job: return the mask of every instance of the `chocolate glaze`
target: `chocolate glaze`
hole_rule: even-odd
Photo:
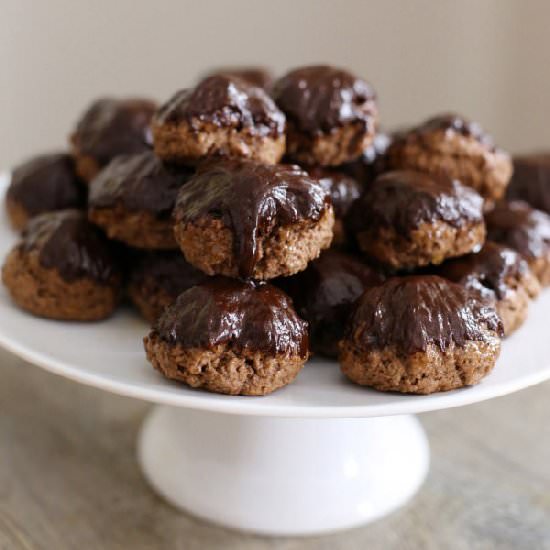
[[[174,298],[189,288],[206,280],[208,276],[188,263],[180,251],[153,251],[140,254],[132,267],[130,278],[130,283],[139,286],[145,285],[153,290],[157,289]]]
[[[179,189],[194,175],[194,169],[187,167],[175,167],[167,166],[150,151],[141,154],[120,156],[112,160],[91,182],[89,194],[89,207],[94,208],[111,208],[117,204],[121,204],[130,211],[146,211],[161,219],[167,219],[171,215]]]
[[[275,227],[293,224],[301,220],[319,220],[321,216],[330,205],[330,197],[323,189],[320,184],[299,167],[291,165],[265,165],[253,162],[235,161],[225,161],[220,163],[206,166],[180,190],[174,211],[176,223],[190,223],[204,217],[221,219],[224,225],[233,232],[234,253],[239,262],[239,275],[245,278],[252,276],[258,255],[258,240],[264,235],[268,235]]]
[[[155,102],[147,99],[124,99],[102,98],[94,102],[85,112],[77,124],[76,129],[71,139],[78,154],[91,156],[102,166],[106,165],[112,158],[118,155],[139,153],[149,149],[151,140],[150,133],[150,123],[157,106]]]
[[[436,276],[423,275],[421,276],[397,277],[390,279],[383,284],[367,290],[357,304],[346,330],[346,337],[366,349],[382,349],[388,347],[395,348],[397,353],[408,354],[426,351],[431,343],[445,353],[453,343],[461,348],[469,341],[485,341],[487,329],[503,336],[503,329],[501,321],[492,305],[464,287]]]
[[[100,230],[88,221],[85,213],[77,210],[65,210],[61,211],[42,214],[32,219],[25,228],[20,246],[23,253],[38,253],[40,264],[47,269],[55,269],[63,279],[69,282],[82,278],[88,278],[100,283],[109,283],[121,276],[116,259],[116,252]]]
[[[354,304],[367,288],[380,284],[383,280],[383,275],[367,265],[354,256],[333,250],[327,250],[316,260],[310,263],[306,270],[292,277],[279,279],[275,282],[292,297],[298,314],[310,324],[310,346],[314,352],[333,357],[338,355],[338,344],[344,333],[344,329]]]
[[[513,159],[513,164],[514,168],[513,175],[507,190],[507,197],[510,199],[520,199],[526,201],[534,208],[550,213],[550,153],[541,153],[529,155],[518,156]]]
[[[405,170],[388,172],[379,176],[355,204],[348,221],[351,230],[355,232],[378,226],[392,228],[400,234],[405,235],[422,224],[441,220],[455,227],[460,227],[467,223],[478,223],[483,221],[483,200],[477,192],[443,175],[432,175],[419,172]]]
[[[277,107],[274,102],[263,89],[253,86],[244,80],[230,76],[218,74],[206,78],[199,83],[196,88],[180,90],[158,110],[155,119],[156,124],[178,124],[184,122],[197,131],[201,130],[204,124],[208,123],[221,128],[235,128],[247,131],[256,135],[276,137],[284,133],[286,120],[284,115]]]
[[[452,281],[480,292],[483,296],[500,300],[506,298],[511,288],[509,282],[519,280],[529,269],[527,263],[519,253],[514,250],[490,241],[487,241],[479,253],[466,255],[446,262],[437,268],[437,274]]]
[[[264,67],[258,66],[230,66],[226,67],[220,67],[209,72],[206,76],[223,75],[232,78],[239,78],[254,86],[269,90],[273,82],[273,76],[270,70]]]
[[[275,287],[268,284],[257,284],[220,277],[215,277],[189,289],[181,294],[173,305],[169,307],[156,323],[153,330],[165,342],[187,348],[205,348],[210,349],[221,344],[226,344],[236,351],[255,351],[270,354],[298,355],[304,358],[308,357],[308,340],[307,323],[298,317],[288,296]]]
[[[329,133],[336,128],[348,123],[357,122],[363,123],[369,131],[374,129],[376,113],[375,92],[368,83],[345,70],[325,65],[298,68],[289,72],[274,84],[273,95],[278,105],[285,113],[287,117],[299,131],[310,134]]]
[[[304,167],[310,176],[318,180],[325,191],[330,195],[332,202],[336,218],[343,218],[347,213],[354,201],[358,199],[362,191],[362,187],[357,180],[343,172],[338,170],[317,166],[315,167]]]
[[[30,159],[14,168],[7,194],[9,199],[22,206],[27,213],[32,216],[45,212],[70,208],[84,208],[86,204],[86,191],[85,186],[78,178],[75,173],[73,160],[71,155],[63,153],[55,153],[37,156]]]
[[[526,203],[522,201],[504,201],[497,204],[493,210],[487,213],[485,217],[487,228],[487,238],[516,250],[529,261],[548,255],[550,251],[550,216],[544,212],[533,209]]]

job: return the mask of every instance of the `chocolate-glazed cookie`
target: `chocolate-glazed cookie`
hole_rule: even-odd
[[[387,165],[389,169],[412,169],[434,174],[445,174],[452,178],[460,180],[463,184],[474,188],[486,199],[490,201],[497,200],[503,196],[512,174],[512,165],[509,155],[496,147],[491,137],[483,131],[479,125],[455,114],[444,114],[435,117],[410,130],[399,133],[395,138],[386,153]]]
[[[103,319],[111,314],[118,303],[122,278],[114,250],[103,234],[87,220],[85,213],[74,209],[42,214],[29,221],[22,235],[22,239],[7,256],[2,271],[2,279],[16,305],[35,315],[54,319],[88,321]]]
[[[478,383],[494,366],[500,352],[500,338],[503,332],[501,321],[493,305],[464,287],[436,276],[423,275],[389,279],[383,284],[367,290],[357,303],[340,346],[340,362],[343,373],[353,382],[383,391],[423,394],[449,390]]]
[[[287,116],[287,154],[300,163],[311,165],[339,165],[357,158],[373,140],[377,123],[377,109],[375,101],[375,93],[368,83],[345,70],[330,66],[322,65],[297,68],[289,72],[274,84],[273,95],[277,103]]]
[[[86,188],[76,175],[74,163],[71,155],[63,153],[54,153],[36,156],[20,164],[13,169],[10,184],[6,196],[6,205],[11,224],[16,229],[21,230],[29,219],[41,213],[72,208],[86,208]]]
[[[513,158],[514,172],[507,191],[507,197],[512,200],[517,199],[526,201],[532,207],[543,211],[550,214],[550,153],[539,153],[535,154],[517,156]]]
[[[132,263],[127,291],[130,298],[145,319],[151,323],[157,320],[166,308],[173,303],[180,294],[189,288],[206,280],[207,276],[201,271],[190,265],[179,251],[159,251],[140,254]]]
[[[335,250],[329,250],[322,253],[318,259],[310,263],[306,270],[292,277],[279,279],[275,283],[289,294],[292,298],[298,314],[309,323],[310,335],[310,348],[313,352],[335,358],[338,354],[338,343],[343,335],[345,326],[354,304],[367,288],[381,284],[383,280],[382,274],[352,255]]]
[[[308,357],[308,344],[307,323],[299,318],[293,308],[291,300],[280,290],[268,284],[258,284],[219,277],[215,277],[180,294],[174,304],[166,309],[144,341],[147,358],[164,376],[183,382],[192,387],[200,387],[213,392],[235,395],[265,395],[293,381]]]
[[[85,180],[89,181],[116,156],[120,155],[141,153],[151,148],[150,122],[157,107],[155,102],[148,99],[138,98],[115,99],[111,98],[103,98],[93,102],[80,118],[70,139],[76,163],[77,174]]]
[[[503,323],[505,335],[509,335],[523,324],[527,316],[529,301],[537,296],[540,291],[540,284],[521,255],[513,249],[488,241],[478,253],[468,255],[448,261],[441,265],[437,272],[441,276],[464,286],[477,292],[483,297],[495,301],[496,309]]]
[[[242,79],[223,75],[214,75],[203,80],[193,89],[180,90],[158,110],[153,123],[154,150],[158,156],[171,162],[195,163],[205,157],[213,156],[246,158],[269,164],[277,163],[281,158],[285,149],[285,116],[262,88],[257,87]]]
[[[331,241],[334,218],[330,197],[318,182],[296,165],[267,165],[246,161],[226,161],[204,167],[180,190],[174,211],[176,239],[189,262],[210,275],[219,274],[235,277],[266,279],[294,274],[306,268],[307,263],[318,256],[321,250],[328,247]]]
[[[544,286],[550,285],[550,216],[544,212],[532,208],[526,203],[522,201],[502,201],[490,212],[486,214],[487,235],[489,239],[507,246],[517,251],[524,256],[533,272]]]
[[[239,78],[249,83],[250,85],[262,88],[267,91],[269,91],[273,83],[273,76],[271,72],[268,68],[261,66],[227,66],[213,69],[206,74],[205,77],[217,75],[222,75],[231,78]]]
[[[90,185],[88,214],[91,221],[103,228],[109,237],[123,242],[134,247],[146,249],[178,249],[173,232],[173,222],[171,216],[178,191],[194,174],[194,169],[182,166],[174,167],[167,166],[150,151],[136,155],[118,156],[96,176]]]
[[[349,231],[353,233],[361,250],[376,261],[393,269],[408,269],[441,262],[446,259],[477,251],[482,247],[485,237],[485,227],[483,217],[483,199],[472,189],[443,175],[433,175],[410,171],[392,171],[379,176],[354,205],[347,220]]]

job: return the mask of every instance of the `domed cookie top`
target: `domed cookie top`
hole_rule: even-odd
[[[234,350],[258,351],[273,355],[298,355],[303,358],[307,358],[308,350],[307,323],[299,318],[293,309],[291,300],[280,290],[270,285],[264,284],[257,285],[253,283],[218,277],[213,278],[182,293],[173,305],[168,308],[154,326],[153,333],[158,335],[165,342],[188,349],[193,348],[211,349],[223,344]]]
[[[12,172],[10,185],[7,191],[7,204],[12,224],[18,229],[22,228],[28,219],[44,212],[74,208],[84,208],[86,204],[86,193],[83,185],[76,175],[72,157],[64,153],[55,153],[36,156],[16,166]]]
[[[180,191],[174,212],[176,237],[189,261],[209,273],[221,273],[216,269],[204,266],[202,260],[206,261],[203,246],[195,250],[197,243],[207,237],[202,230],[200,236],[189,233],[195,229],[216,230],[215,241],[210,248],[222,249],[222,229],[229,230],[232,253],[231,265],[222,273],[234,276],[261,278],[272,278],[279,275],[290,274],[304,268],[306,263],[317,256],[320,249],[328,246],[332,237],[332,208],[329,196],[318,182],[297,166],[287,165],[266,165],[249,162],[227,161],[202,168]],[[273,272],[270,266],[262,266],[262,273],[257,272],[263,260],[267,262],[276,261],[279,267]],[[293,239],[280,249],[269,249],[271,245],[281,244],[286,237]],[[316,231],[326,218],[327,223],[322,226],[322,236],[307,231]],[[280,232],[286,229],[296,230],[296,234],[283,236]],[[292,266],[285,265],[291,254]],[[287,267],[293,269],[287,274]],[[225,257],[218,260],[225,262]]]
[[[27,225],[23,233],[20,248],[23,253],[37,253],[41,266],[47,269],[55,269],[64,280],[70,282],[83,277],[91,279],[97,282],[107,283],[120,275],[115,254],[111,245],[100,231],[88,221],[84,212],[73,210],[55,212],[42,214],[31,220]]]
[[[113,158],[119,155],[140,153],[150,148],[150,123],[156,108],[156,103],[148,99],[134,98],[122,99],[104,98],[93,102],[80,119],[71,138],[72,143],[79,173],[84,179],[89,180],[104,166]]]
[[[320,257],[309,264],[306,270],[292,277],[280,280],[276,283],[289,293],[299,314],[309,323],[311,348],[314,352],[333,357],[338,354],[338,343],[344,332],[344,328],[355,302],[366,289],[381,283],[384,279],[381,274],[354,256],[334,250],[326,250]]]
[[[268,90],[271,86],[273,82],[273,76],[270,70],[265,67],[259,66],[228,66],[226,67],[220,67],[208,72],[206,76],[223,75],[232,78],[239,78],[249,83],[250,85],[262,88]]]
[[[443,352],[454,346],[463,346],[468,341],[485,341],[488,331],[502,335],[502,323],[493,306],[483,300],[464,287],[436,276],[424,275],[392,278],[381,285],[367,290],[358,303],[348,325],[347,336],[362,343],[366,349],[383,349],[389,347],[406,354],[426,351],[429,345],[433,345]]]
[[[507,192],[508,199],[517,199],[524,200],[534,208],[550,213],[550,153],[533,154],[517,156],[513,158],[514,171]]]

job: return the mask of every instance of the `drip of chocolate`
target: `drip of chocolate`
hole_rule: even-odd
[[[290,225],[302,220],[317,222],[330,205],[330,198],[318,182],[297,166],[289,165],[265,165],[252,162],[226,161],[218,164],[206,166],[181,189],[177,199],[174,215],[177,223],[192,223],[203,217],[221,219],[224,225],[232,231],[234,252],[239,264],[239,275],[244,278],[252,277],[258,257],[258,243],[260,238],[273,232],[276,227]]]
[[[286,120],[284,115],[277,107],[272,99],[263,89],[256,87],[241,79],[224,75],[214,75],[203,80],[193,89],[185,89],[178,92],[158,110],[155,119],[157,125],[166,124],[178,124],[184,122],[196,130],[201,130],[205,123],[221,128],[231,127],[240,130],[246,129],[251,134],[276,137],[284,133]]]
[[[27,213],[32,216],[45,212],[70,208],[84,208],[86,204],[86,192],[84,184],[76,176],[72,156],[64,153],[54,153],[34,157],[16,167],[12,173],[10,185],[7,192],[7,198],[23,206]]]
[[[277,81],[273,88],[273,95],[278,105],[299,131],[310,134],[329,133],[336,128],[348,123],[354,122],[363,123],[368,130],[375,130],[369,126],[374,123],[376,113],[375,92],[368,83],[345,70],[329,66],[324,65],[299,68],[288,73]]]
[[[303,358],[308,357],[308,340],[307,323],[298,317],[288,296],[275,287],[268,284],[258,284],[220,277],[215,277],[189,289],[180,295],[174,304],[167,309],[154,326],[153,331],[164,341],[173,345],[179,345],[187,349],[198,348],[206,348],[211,349],[219,345],[226,345],[232,349],[240,352],[244,350],[269,354],[298,355]]]
[[[127,209],[131,211],[147,211],[159,218],[169,218],[172,212],[178,191],[194,174],[194,169],[182,166],[175,167],[167,166],[151,152],[149,151],[136,155],[119,156],[112,160],[91,182],[89,194],[89,207],[94,208],[110,208],[120,203]]]
[[[367,290],[356,306],[346,332],[348,338],[369,349],[393,348],[399,354],[409,354],[426,351],[429,345],[434,345],[444,352],[454,345],[462,347],[469,341],[486,341],[488,330],[502,336],[503,332],[502,322],[492,305],[462,286],[436,276],[424,275],[421,276],[397,277],[390,279],[383,284]]]
[[[515,157],[513,160],[514,169],[512,178],[507,189],[507,197],[510,199],[517,199],[524,200],[534,208],[550,213],[550,153],[540,153]]]
[[[41,265],[47,269],[55,269],[63,279],[69,282],[85,277],[101,283],[108,283],[115,277],[119,277],[120,273],[116,259],[116,254],[112,246],[100,230],[88,221],[85,213],[77,210],[66,210],[57,212],[42,214],[32,219],[27,225],[22,235],[21,250],[25,253],[37,253]]]

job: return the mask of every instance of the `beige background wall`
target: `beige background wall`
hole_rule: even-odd
[[[502,146],[518,151],[538,147],[550,147],[550,2],[543,0],[216,0],[0,0],[0,70],[0,166],[4,167],[40,150],[63,146],[65,138],[81,109],[93,98],[102,94],[147,94],[164,100],[177,88],[189,85],[206,66],[241,63],[266,63],[279,73],[294,65],[316,62],[328,62],[347,66],[370,80],[378,91],[383,122],[388,126],[414,122],[438,110],[454,109],[481,121]]]

